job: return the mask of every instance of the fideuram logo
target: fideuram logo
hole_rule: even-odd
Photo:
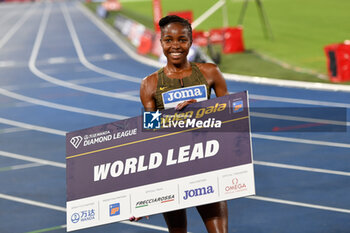
[[[72,137],[70,141],[71,144],[77,149],[82,141],[84,139],[80,136],[74,136],[76,137]]]

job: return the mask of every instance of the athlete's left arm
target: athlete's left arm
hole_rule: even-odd
[[[213,88],[217,97],[218,97],[230,94],[228,93],[226,82],[222,74],[217,65],[210,63],[197,63],[198,67],[205,77],[210,87]]]

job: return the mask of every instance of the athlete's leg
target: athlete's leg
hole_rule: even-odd
[[[225,201],[221,201],[223,202],[219,202],[200,206],[196,207],[203,220],[207,229],[208,233],[227,233],[228,231],[228,217],[227,202]]]
[[[182,210],[170,211],[172,212],[163,213],[164,218],[167,224],[169,231],[169,233],[187,233],[187,224],[186,209],[180,209]]]

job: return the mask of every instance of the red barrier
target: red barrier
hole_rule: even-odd
[[[192,32],[193,42],[193,44],[200,46],[207,46],[208,44],[209,37],[209,33],[204,31],[198,31],[196,30]]]
[[[223,49],[223,53],[233,53],[242,52],[244,51],[243,34],[243,29],[240,27],[230,27],[224,29],[224,36]]]
[[[332,82],[341,82],[350,81],[350,41],[346,41],[346,42],[338,44],[332,44],[324,47],[324,49],[327,59],[327,65],[328,73],[329,77]]]
[[[222,28],[219,28],[215,29],[211,29],[209,32],[209,37],[210,43],[215,44],[223,44],[224,38],[224,29]]]
[[[162,17],[162,11],[161,0],[154,0],[152,1],[153,13],[153,17],[154,29],[157,33],[160,32],[160,28],[158,24],[159,21]]]
[[[102,3],[102,5],[107,11],[117,11],[121,10],[121,5],[119,1],[117,0],[108,0]]]
[[[140,44],[139,44],[137,52],[140,54],[144,55],[150,53],[152,49],[152,43],[153,45],[152,37],[152,33],[148,31],[144,31],[146,32],[141,36],[140,40]]]

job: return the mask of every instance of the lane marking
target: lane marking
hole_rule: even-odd
[[[54,166],[52,167],[66,168],[66,164],[64,163],[56,162],[48,160],[36,158],[30,156],[22,155],[14,153],[4,151],[0,150],[0,156],[26,161],[38,164],[45,165]]]
[[[298,138],[286,137],[277,136],[260,134],[252,133],[252,137],[255,138],[269,140],[282,141],[286,142],[290,142],[306,144],[316,145],[333,147],[346,148],[350,148],[350,144],[344,143],[340,143],[325,141],[316,140],[302,139]]]
[[[122,50],[126,53],[126,55],[139,62],[145,65],[151,66],[157,68],[161,68],[162,64],[159,62],[152,59],[141,56],[135,52],[133,48],[122,40],[114,29],[109,25],[101,20],[88,9],[81,4],[80,2],[76,2],[75,7],[76,7],[94,24],[103,32]]]
[[[3,95],[16,99],[34,104],[56,109],[82,114],[96,116],[106,118],[121,120],[129,117],[121,115],[97,111],[81,108],[50,102],[25,96],[12,92],[2,88],[0,88],[0,94]]]
[[[12,26],[10,30],[1,38],[0,43],[0,49],[5,45],[18,30],[26,21],[33,12],[35,8],[33,4],[33,6],[16,22],[14,26]]]
[[[48,82],[54,83],[54,84],[68,88],[92,94],[104,96],[112,98],[127,100],[127,101],[140,102],[139,98],[137,97],[113,92],[96,89],[79,85],[61,80],[48,75],[40,71],[36,66],[36,61],[40,48],[45,32],[51,11],[52,7],[51,5],[45,7],[45,9],[34,44],[28,64],[30,71],[38,77]]]
[[[35,201],[23,198],[13,196],[1,193],[0,194],[0,198],[7,200],[8,200],[21,203],[44,208],[58,211],[62,212],[66,212],[66,208],[55,205],[49,204],[43,202]]]
[[[26,233],[42,233],[46,232],[53,231],[61,229],[65,229],[66,227],[66,225],[60,225],[58,226],[47,228],[37,230],[28,232]]]
[[[66,62],[68,60],[64,57],[54,57],[50,58],[47,60],[48,64],[61,64]]]
[[[223,74],[226,80],[228,80],[238,82],[251,83],[259,85],[265,85],[285,87],[292,88],[305,89],[325,91],[335,91],[350,92],[350,85],[336,84],[332,84],[312,82],[301,81],[289,80],[285,80],[270,78],[253,76],[241,75],[225,73]]]
[[[208,17],[214,13],[220,8],[224,5],[226,4],[226,0],[220,0],[212,6],[199,17],[192,22],[192,29],[194,29],[204,21],[208,19]]]
[[[349,214],[350,212],[350,210],[348,209],[337,208],[326,206],[311,204],[300,202],[291,201],[274,198],[259,196],[248,196],[250,197],[245,197],[245,198],[257,200],[262,201],[277,203],[281,204],[297,206],[310,208],[323,210],[337,212],[345,213]]]
[[[262,95],[250,94],[251,99],[261,100],[265,100],[277,102],[294,103],[308,105],[315,105],[320,106],[333,107],[350,108],[350,104],[346,103],[331,102],[325,101],[320,101],[303,99],[291,98],[282,97],[270,96]]]
[[[3,15],[2,14],[2,18],[0,18],[0,24],[6,24],[9,23],[5,21],[9,19],[7,18],[10,18],[16,14],[17,12],[12,9],[11,8],[8,12],[7,10],[7,14]]]
[[[0,117],[0,123],[17,127],[19,127],[30,130],[33,130],[46,133],[62,136],[66,136],[66,132],[65,131],[49,128],[25,123],[11,120],[3,118]]]
[[[0,168],[0,172],[7,171],[17,170],[29,168],[41,166],[43,166],[43,164],[35,163],[30,163],[28,164],[17,165],[6,167],[4,167]]]
[[[27,129],[26,129],[18,127],[12,127],[10,128],[0,129],[0,134],[10,133],[21,132],[29,130]]]
[[[258,165],[265,166],[281,168],[288,169],[305,171],[310,172],[322,173],[336,175],[346,176],[350,176],[350,172],[339,171],[326,169],[315,168],[302,166],[292,165],[277,163],[261,161],[258,161],[254,160],[254,165]]]
[[[47,88],[54,87],[58,86],[56,85],[55,84],[43,81],[43,82],[36,84],[16,85],[11,85],[3,86],[1,87],[7,90],[12,91],[24,89],[33,88]],[[115,81],[115,79],[109,78],[95,77],[91,77],[93,78],[85,78],[69,80],[66,82],[69,82],[77,84],[86,84],[97,83],[110,82]]]
[[[295,121],[308,122],[313,123],[326,124],[333,125],[346,126],[350,126],[350,122],[340,121],[331,120],[315,118],[304,117],[285,115],[274,114],[255,112],[250,112],[250,115],[256,117],[266,118],[282,120]]]
[[[84,53],[78,36],[71,18],[65,3],[61,3],[60,7],[63,15],[70,35],[72,40],[79,59],[82,64],[89,69],[101,74],[121,80],[128,81],[128,82],[141,83],[142,79],[127,75],[125,75],[101,68],[94,65],[87,60]]]
[[[15,61],[9,60],[7,61],[0,61],[0,67],[14,67],[16,63]]]

